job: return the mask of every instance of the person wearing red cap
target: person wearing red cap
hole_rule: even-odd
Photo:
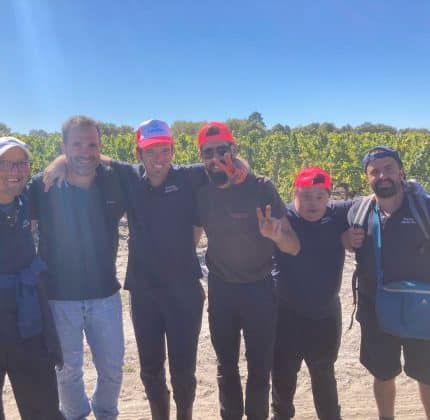
[[[198,338],[200,332],[204,294],[199,279],[202,275],[195,248],[201,233],[195,205],[195,189],[209,181],[202,165],[177,166],[172,164],[174,140],[167,122],[155,119],[141,122],[136,131],[136,157],[142,164],[135,165],[114,161],[107,156],[100,156],[103,163],[108,164],[118,174],[125,197],[130,237],[129,244],[129,257],[124,288],[130,291],[132,317],[141,365],[141,376],[148,398],[153,420],[168,420],[170,413],[170,394],[167,388],[165,370],[166,342],[173,393],[178,420],[191,420],[196,387],[195,373]],[[45,172],[46,184],[51,185],[54,178],[64,178],[63,157],[55,160]],[[225,167],[230,182],[238,182],[246,171],[242,166],[231,163]]]
[[[151,119],[141,123],[136,132],[136,156],[142,164],[134,165],[112,161],[110,166],[119,174],[126,199],[128,222],[130,234],[128,266],[124,288],[130,291],[132,318],[139,355],[142,379],[149,402],[153,420],[168,420],[170,415],[170,394],[166,384],[165,361],[167,351],[173,395],[176,405],[177,420],[191,420],[196,388],[196,379],[195,375],[198,339],[201,327],[204,293],[200,280],[202,274],[196,251],[196,243],[200,237],[201,231],[196,213],[193,178],[201,176],[202,182],[208,182],[201,166],[173,166],[174,140],[168,124],[162,120]]]
[[[275,257],[278,300],[278,317],[272,377],[272,400],[273,420],[286,420],[294,417],[295,411],[293,402],[297,380],[297,374],[304,359],[308,367],[311,377],[313,396],[318,418],[324,420],[340,420],[340,412],[334,368],[339,349],[341,333],[341,309],[339,297],[345,254],[341,241],[341,235],[348,229],[347,214],[352,202],[329,203],[331,188],[331,179],[328,173],[317,167],[310,167],[301,170],[296,177],[294,185],[294,201],[286,207],[287,216],[301,243],[301,251],[295,258],[277,248]]]
[[[294,255],[299,252],[300,244],[284,213],[284,206],[274,186],[268,179],[249,174],[234,185],[229,181],[228,168],[236,157],[235,139],[227,126],[219,122],[210,122],[202,127],[198,134],[198,143],[201,157],[211,182],[197,190],[197,201],[199,217],[208,239],[206,261],[209,272],[208,278],[209,324],[212,342],[217,356],[219,397],[221,417],[225,420],[241,420],[244,412],[249,420],[266,420],[269,413],[270,370],[272,362],[276,315],[276,303],[273,280],[271,275],[274,244],[287,253]],[[245,408],[238,365],[241,330],[245,342],[248,371]]]

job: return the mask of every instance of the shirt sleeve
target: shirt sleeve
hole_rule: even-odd
[[[131,195],[136,194],[135,185],[135,181],[141,176],[140,171],[140,165],[131,164],[114,160],[112,160],[110,164],[111,168],[118,177],[122,192],[122,196],[124,208],[126,212],[130,211]]]
[[[191,165],[187,165],[182,167],[185,172],[189,182],[194,191],[198,190],[201,187],[209,183],[209,179],[206,173],[205,168],[203,164],[193,164]]]
[[[286,215],[285,205],[280,196],[276,188],[270,180],[266,178],[262,179],[257,180],[262,183],[263,191],[263,199],[262,206],[263,210],[266,205],[270,204],[272,208],[272,216],[279,219]]]
[[[135,165],[119,161],[113,160],[112,160],[110,164],[110,166],[120,178],[121,182],[129,180],[133,173],[136,171],[137,165]]]
[[[348,211],[347,216],[347,223],[348,227],[352,227],[353,226],[353,222],[359,207],[360,200],[355,200],[357,201],[353,201],[351,206]]]
[[[348,201],[342,201],[334,202],[333,205],[336,223],[338,226],[340,231],[343,232],[348,229],[349,225],[348,220],[348,214],[349,210],[352,206],[355,203],[351,200],[346,200]]]
[[[43,185],[39,174],[32,177],[27,184],[25,189],[25,193],[28,199],[28,210],[29,216],[31,220],[39,220],[39,204],[38,206],[40,194],[43,194],[43,190],[41,193],[41,188]]]

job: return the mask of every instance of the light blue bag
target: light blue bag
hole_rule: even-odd
[[[375,248],[375,256],[377,271],[376,310],[379,325],[382,330],[392,335],[405,338],[423,339],[430,340],[430,283],[420,282],[422,281],[406,280],[383,284],[383,273],[381,259],[381,227],[378,212],[376,206],[372,210],[372,216],[373,232]]]

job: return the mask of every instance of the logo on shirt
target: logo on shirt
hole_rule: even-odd
[[[22,229],[25,229],[29,227],[30,225],[31,227],[31,224],[29,220],[25,219],[24,219],[22,223]]]
[[[106,203],[107,206],[111,206],[116,204],[117,202],[113,200],[107,200]]]
[[[230,214],[231,218],[240,220],[247,219],[249,215],[247,212],[230,212]]]
[[[165,194],[177,191],[179,190],[177,186],[175,185],[168,185],[167,187],[166,185],[164,190]]]
[[[414,218],[410,217],[404,217],[401,221],[400,223],[403,224],[416,224],[416,222]]]
[[[324,224],[328,223],[332,221],[332,217],[328,216],[325,216],[327,217],[323,217],[320,221],[320,224]]]

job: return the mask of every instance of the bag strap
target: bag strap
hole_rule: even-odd
[[[427,225],[430,225],[430,214],[426,202],[430,197],[429,193],[425,189],[423,185],[414,179],[410,179],[405,182],[404,183],[406,191],[409,191],[413,193],[414,197],[418,203],[425,217],[425,222],[426,220]]]
[[[358,263],[356,263],[356,267],[353,273],[352,278],[352,286],[353,306],[353,310],[351,314],[350,323],[348,329],[349,330],[353,327],[354,317],[356,313],[357,309],[357,304],[358,284],[359,268],[360,268]]]
[[[381,224],[379,214],[379,207],[377,203],[372,210],[372,215],[371,219],[373,236],[374,251],[375,257],[377,284],[378,287],[382,287],[383,281],[383,273],[381,252],[382,248],[382,243]]]
[[[425,190],[422,185],[415,181],[407,181],[405,184],[405,193],[407,197],[409,208],[413,216],[423,233],[428,242],[430,239],[430,216],[425,198],[427,196],[427,192]]]
[[[352,226],[356,228],[359,227],[363,227],[370,208],[372,203],[372,199],[368,198],[364,198],[360,203],[360,204],[352,222]]]

